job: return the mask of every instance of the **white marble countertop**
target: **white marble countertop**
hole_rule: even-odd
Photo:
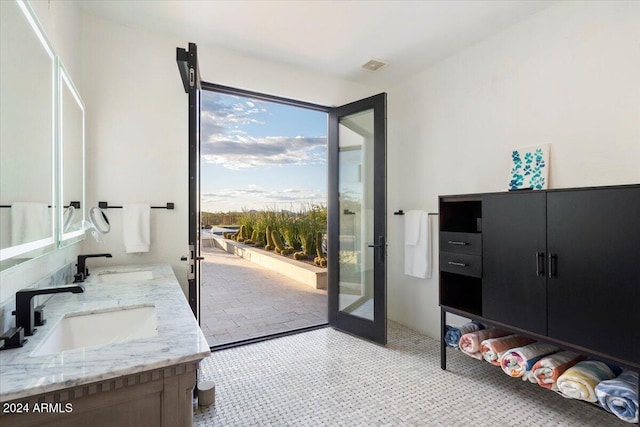
[[[91,269],[91,274],[84,283],[85,292],[78,294],[68,293],[56,294],[47,301],[44,309],[46,324],[38,327],[34,335],[29,337],[27,343],[22,348],[0,351],[0,401],[7,401],[163,367],[202,359],[210,354],[209,347],[193,315],[183,292],[169,264],[154,265],[118,266]],[[113,344],[69,350],[51,355],[34,357],[30,355],[44,339],[65,314],[107,309],[117,307],[155,304],[157,317],[157,335]],[[154,278],[125,283],[98,283],[99,273],[136,271],[151,270]]]

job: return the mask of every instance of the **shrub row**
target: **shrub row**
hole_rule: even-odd
[[[285,211],[277,211],[268,209],[263,211],[243,211],[238,220],[240,227],[236,233],[224,233],[225,238],[232,239],[245,244],[263,248],[285,256],[292,254],[294,259],[299,260],[313,259],[315,265],[326,267],[327,261],[323,248],[323,240],[327,227],[327,210],[325,206],[319,205],[313,205],[297,212]]]

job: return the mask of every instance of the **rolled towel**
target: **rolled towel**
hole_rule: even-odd
[[[615,373],[616,368],[603,362],[592,360],[585,360],[568,369],[558,378],[557,383],[558,390],[562,396],[569,398],[578,399],[596,403],[597,399],[595,392],[596,387],[601,381],[613,379],[620,373],[619,367]]]
[[[557,379],[568,369],[575,365],[579,362],[586,359],[586,357],[569,351],[562,351],[542,358],[535,363],[531,369],[528,376],[529,381],[539,384],[542,387],[553,390],[557,390]]]
[[[471,321],[473,322],[468,322],[460,326],[454,326],[446,325],[446,331],[444,339],[447,345],[453,348],[459,349],[459,342],[462,335],[468,333],[478,331],[484,329],[484,326],[478,323]]]
[[[481,342],[481,352],[484,359],[493,365],[500,366],[500,359],[504,353],[514,348],[521,347],[535,342],[535,340],[526,337],[515,335],[509,335],[503,337],[487,339]]]
[[[505,373],[513,377],[525,377],[524,380],[528,379],[527,373],[538,360],[547,355],[559,351],[558,348],[550,344],[538,342],[535,342],[524,346],[512,349],[504,353],[500,360],[500,365]]]
[[[623,420],[632,423],[638,423],[639,419],[638,412],[638,396],[637,391],[638,377],[638,373],[624,370],[621,375],[614,379],[601,381],[595,388],[596,396],[600,404],[608,411],[614,414]]]
[[[495,328],[491,328],[465,334],[460,338],[459,347],[464,353],[479,360],[483,358],[481,351],[481,342],[487,339],[509,335],[509,332],[503,331]]]

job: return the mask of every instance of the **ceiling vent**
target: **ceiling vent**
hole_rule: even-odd
[[[362,69],[363,68],[370,71],[376,71],[382,67],[386,65],[386,63],[376,60],[372,59],[366,63],[362,65]]]

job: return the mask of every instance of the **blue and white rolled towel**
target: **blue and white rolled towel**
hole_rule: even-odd
[[[638,396],[637,391],[638,377],[638,373],[625,370],[621,375],[614,379],[601,381],[595,389],[596,396],[600,404],[608,411],[614,414],[623,420],[632,423],[638,423]]]
[[[446,325],[446,331],[444,339],[446,344],[450,347],[457,349],[459,349],[459,343],[461,336],[467,333],[478,331],[484,329],[483,325],[476,322],[471,321],[464,324],[460,326],[456,326]]]
[[[579,363],[565,371],[557,380],[557,384],[558,390],[562,396],[570,398],[584,400],[594,403],[598,401],[595,391],[596,386],[602,381],[613,379],[621,373],[621,368],[599,361],[593,360],[586,360]]]

